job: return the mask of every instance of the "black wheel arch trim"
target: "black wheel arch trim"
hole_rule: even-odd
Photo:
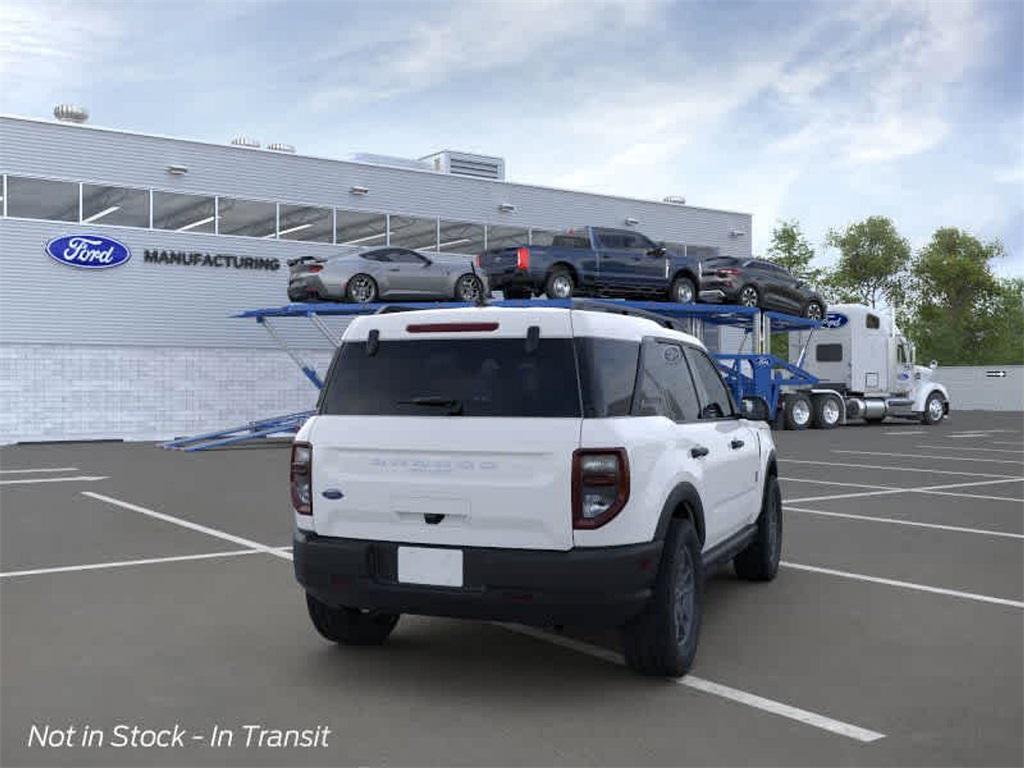
[[[676,513],[682,506],[690,511],[687,516],[692,520],[699,540],[702,546],[705,540],[705,523],[703,505],[699,494],[694,486],[687,481],[676,486],[666,501],[661,512],[654,537],[656,541],[664,540],[672,519],[677,516]]]

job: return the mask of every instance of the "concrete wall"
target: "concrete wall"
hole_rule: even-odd
[[[952,410],[973,410],[1024,411],[1024,366],[993,365],[991,366],[940,366],[935,373],[935,380],[946,386],[949,391]],[[1005,372],[1005,377],[990,376],[989,373]]]

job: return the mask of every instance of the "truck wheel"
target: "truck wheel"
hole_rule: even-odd
[[[695,302],[696,298],[696,290],[693,282],[690,278],[679,276],[673,282],[670,291],[670,300],[677,303],[690,304]]]
[[[805,430],[812,418],[811,400],[803,393],[795,393],[786,396],[784,403],[784,425],[787,430]]]
[[[933,425],[938,423],[944,418],[945,410],[944,399],[941,394],[937,392],[933,392],[927,398],[924,412],[922,416],[922,423],[928,425]]]
[[[681,676],[690,670],[696,653],[702,613],[703,574],[700,543],[690,519],[677,519],[672,521],[667,535],[651,601],[642,613],[623,627],[623,645],[628,665],[637,672],[654,676]]]
[[[780,487],[776,475],[768,475],[765,486],[761,511],[757,521],[757,532],[753,541],[733,559],[733,563],[737,576],[743,579],[753,581],[770,581],[776,577],[781,555],[783,520],[782,522],[782,503]]]
[[[813,400],[813,427],[817,429],[832,429],[840,424],[843,407],[842,401],[834,395],[826,394],[815,396]]]
[[[343,645],[380,645],[386,640],[399,620],[399,615],[373,612],[365,612],[355,608],[327,606],[308,593],[306,597],[308,613],[315,628],[326,639]]]
[[[570,271],[564,267],[556,267],[550,273],[547,278],[545,285],[545,293],[549,298],[556,299],[566,299],[572,296],[575,289],[575,282]]]

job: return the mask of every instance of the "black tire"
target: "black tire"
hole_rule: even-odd
[[[346,299],[352,303],[371,303],[375,301],[379,294],[376,282],[372,277],[363,273],[359,273],[349,279],[346,286]]]
[[[746,285],[741,288],[737,295],[737,304],[750,307],[760,307],[761,303],[761,296],[755,285]]]
[[[703,571],[700,543],[690,519],[677,519],[672,521],[667,534],[651,601],[642,613],[623,627],[623,644],[627,663],[633,670],[647,675],[676,677],[686,674],[692,666],[697,649],[702,612],[703,588]]]
[[[945,400],[939,392],[932,392],[926,400],[925,407],[921,420],[924,425],[933,425],[942,421],[945,415]]]
[[[459,277],[455,284],[455,297],[456,301],[471,303],[478,303],[483,296],[484,292],[482,281],[475,275],[468,273]]]
[[[532,297],[532,293],[529,289],[515,288],[507,288],[502,291],[504,299],[529,299]]]
[[[806,318],[817,320],[823,320],[825,315],[824,308],[820,302],[812,300],[804,307],[803,316]]]
[[[828,394],[814,396],[813,403],[812,426],[816,429],[833,429],[841,424],[844,405],[838,396]]]
[[[812,407],[810,399],[804,393],[794,393],[786,396],[783,403],[784,409],[784,425],[786,430],[805,430],[811,421]]]
[[[548,275],[545,284],[545,293],[548,298],[557,299],[562,299],[571,298],[576,288],[576,282],[570,270],[561,266],[555,266]]]
[[[733,559],[733,563],[737,576],[743,579],[753,581],[769,581],[775,578],[778,570],[781,555],[783,524],[782,515],[782,501],[780,487],[776,476],[772,474],[767,476],[763,496],[761,512],[757,521],[757,532],[753,541]]]
[[[695,303],[697,299],[697,294],[694,281],[688,277],[684,276],[679,276],[673,282],[670,290],[669,297],[670,301],[678,303],[689,304]]]
[[[328,606],[307,593],[306,598],[308,612],[315,629],[326,639],[343,645],[380,645],[386,640],[399,620],[400,615],[374,612],[365,612],[355,608]]]

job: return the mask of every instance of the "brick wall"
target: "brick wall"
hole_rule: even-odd
[[[0,348],[0,444],[22,441],[96,439],[157,440],[239,425],[251,420],[313,408],[318,393],[288,356],[277,351],[213,348],[3,344]],[[330,360],[329,350],[299,351],[323,374]]]

